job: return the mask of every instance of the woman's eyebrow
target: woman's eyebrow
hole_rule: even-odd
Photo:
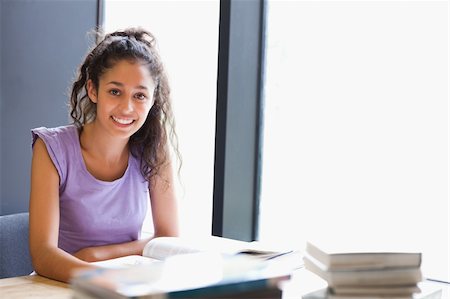
[[[123,87],[124,85],[125,84],[115,81],[111,81],[107,83],[106,84],[106,85],[111,84],[116,85],[120,87]],[[147,90],[149,89],[145,86],[143,85],[139,85],[134,88],[138,89],[142,89]]]
[[[125,85],[121,83],[116,81],[111,81],[107,83],[106,84],[106,85],[111,84],[120,86],[124,86]]]

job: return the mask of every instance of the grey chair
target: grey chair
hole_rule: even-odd
[[[0,278],[12,277],[26,275],[30,274],[33,270],[29,248],[29,233],[28,229],[29,225],[29,213],[19,213],[16,214],[0,216]]]

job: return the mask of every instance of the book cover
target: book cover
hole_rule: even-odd
[[[404,285],[412,285],[417,283],[422,280],[421,268],[417,267],[390,268],[382,269],[369,269],[347,270],[328,270],[328,268],[312,257],[306,255],[303,257],[305,268],[326,280],[330,287],[347,286],[381,286]]]
[[[337,295],[330,293],[329,289],[325,288],[326,289],[321,289],[307,294],[303,296],[302,295],[302,299],[412,299],[412,295],[392,295],[388,296],[382,295],[349,295],[351,296],[343,295]]]
[[[414,293],[418,293],[422,290],[415,284],[413,285],[405,285],[383,286],[385,285],[379,286],[353,286],[349,287],[347,286],[337,287],[333,287],[332,292],[338,295],[354,295],[352,296],[359,295],[381,295],[385,296],[392,295],[407,295],[412,296],[410,295]]]
[[[381,269],[388,268],[411,267],[420,267],[422,257],[420,252],[410,251],[406,251],[400,246],[393,247],[391,243],[389,246],[382,246],[378,244],[370,244],[347,246],[344,241],[340,242],[332,241],[327,242],[314,240],[316,241],[308,241],[306,245],[306,253],[322,263],[328,270],[351,269],[358,269],[377,268]]]
[[[442,296],[442,287],[436,284],[424,282],[419,283],[420,292],[416,292],[413,294],[406,295],[398,294],[389,295],[383,294],[357,294],[353,295],[337,294],[333,293],[329,288],[324,288],[311,292],[307,294],[303,295],[302,299],[407,299],[444,299]]]

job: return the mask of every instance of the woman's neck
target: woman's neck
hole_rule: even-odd
[[[102,161],[107,164],[115,164],[125,159],[128,160],[129,149],[128,146],[128,139],[115,138],[105,133],[93,123],[84,125],[80,135],[80,143],[82,151],[98,161]]]

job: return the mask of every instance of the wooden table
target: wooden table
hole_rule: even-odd
[[[74,293],[69,284],[64,283],[53,280],[37,275],[30,275],[10,278],[0,279],[0,298],[11,299],[21,299],[26,298],[41,299],[71,299]],[[303,293],[302,294],[309,290],[316,290],[320,287],[326,285],[324,281],[314,275],[310,275],[303,270],[293,275],[293,280],[303,282],[287,285],[283,295],[283,299],[300,298],[302,297],[297,294]]]
[[[69,284],[64,283],[53,280],[37,275],[31,275],[11,278],[0,279],[0,298],[15,299],[31,298],[36,299],[71,299],[74,294]],[[292,280],[283,288],[283,299],[301,298],[301,294],[305,294],[322,287],[327,286],[325,282],[319,278],[303,270],[295,272]],[[438,286],[442,292],[436,296],[432,296],[428,298],[446,299],[450,297],[450,285],[446,284],[438,284],[428,281],[424,283],[431,286]],[[418,295],[413,298],[422,298]]]
[[[56,298],[61,299],[69,299],[73,297],[73,292],[68,284],[49,279],[38,275],[31,275],[27,276],[0,279],[0,298],[17,299],[19,298],[48,299]]]

